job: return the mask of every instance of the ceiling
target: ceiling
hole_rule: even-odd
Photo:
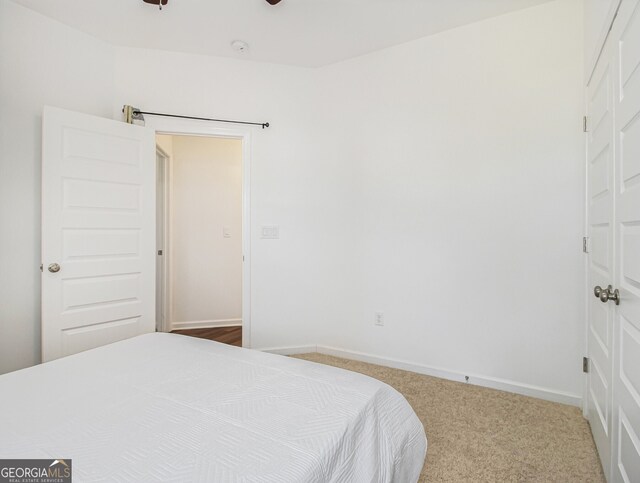
[[[542,3],[550,0],[283,0],[275,7],[262,0],[172,0],[161,10],[140,0],[12,0],[17,3],[106,41],[118,45],[239,58],[308,67],[322,66],[436,33],[441,31]],[[229,44],[237,38],[249,43],[249,52],[236,53]]]

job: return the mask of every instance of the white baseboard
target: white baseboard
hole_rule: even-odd
[[[465,382],[476,385],[514,393],[560,403],[581,407],[583,399],[578,395],[503,379],[471,374],[464,374],[454,371],[410,362],[392,358],[382,357],[360,352],[319,345],[316,351],[319,353],[349,359],[400,369],[459,382]],[[469,379],[465,380],[466,375]]]
[[[317,352],[323,354],[385,366],[463,383],[467,383],[555,402],[582,407],[582,398],[578,395],[533,385],[497,378],[472,374],[464,374],[456,371],[385,357],[344,349],[319,345],[307,345],[305,346],[296,346],[278,347],[257,349],[266,352],[283,355],[291,355]],[[464,376],[470,377],[467,381]]]
[[[225,327],[242,326],[242,319],[222,319],[218,320],[209,320],[193,321],[189,321],[171,322],[171,330],[182,330],[187,329],[208,328]]]
[[[308,345],[304,346],[298,346],[278,347],[258,349],[257,350],[270,353],[282,355],[287,355],[304,354],[309,353],[318,352],[316,345]]]

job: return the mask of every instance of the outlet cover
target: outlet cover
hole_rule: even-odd
[[[277,225],[263,225],[261,228],[261,234],[260,238],[263,239],[279,239],[279,226]]]

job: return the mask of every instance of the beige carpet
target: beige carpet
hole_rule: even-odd
[[[441,482],[605,482],[587,422],[578,408],[499,391],[370,364],[313,353],[294,357],[340,367],[365,374],[387,383],[403,394],[424,424],[428,440],[428,450],[420,481]]]

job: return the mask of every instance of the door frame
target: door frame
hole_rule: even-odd
[[[162,275],[156,274],[156,284],[161,283],[161,288],[163,315],[160,326],[158,330],[162,332],[169,332],[170,328],[167,322],[167,315],[170,314],[170,286],[167,282],[170,275],[170,266],[167,260],[169,250],[170,236],[171,235],[169,222],[171,209],[169,204],[170,198],[170,156],[156,143],[156,157],[158,153],[163,157],[163,168],[164,176],[162,189],[163,205],[163,214],[162,212],[163,226],[162,235],[163,239],[163,243],[162,247],[163,253],[161,260],[162,270]],[[156,258],[158,256],[156,251]]]
[[[242,143],[242,245],[243,255],[242,278],[242,347],[251,348],[251,252],[250,195],[251,139],[251,133],[250,129],[234,128],[223,128],[208,122],[187,119],[149,116],[145,120],[145,125],[154,129],[157,135],[171,135],[194,136],[239,139]],[[165,330],[171,329],[165,323]]]
[[[586,123],[588,122],[589,108],[589,87],[591,80],[591,76],[585,74],[585,81],[583,87],[583,110],[584,114],[583,123],[583,141],[582,145],[583,167],[583,241],[583,299],[584,319],[583,323],[584,331],[582,340],[583,354],[583,363],[584,365],[584,358],[589,358],[589,326],[591,313],[590,312],[590,278],[589,271],[591,244],[589,225],[590,206],[589,199],[589,140]],[[583,366],[582,377],[582,401],[581,408],[583,417],[588,420],[588,407],[589,375]]]

